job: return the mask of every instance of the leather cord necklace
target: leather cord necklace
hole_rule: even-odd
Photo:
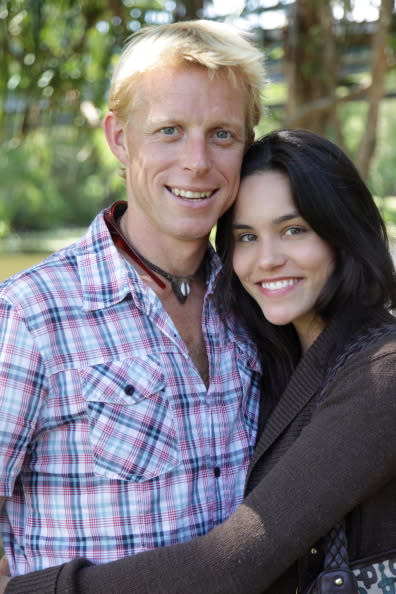
[[[122,232],[118,223],[119,218],[123,215],[127,207],[127,202],[123,201],[115,201],[104,213],[104,219],[113,240],[116,246],[123,251],[149,275],[152,280],[162,289],[166,288],[165,283],[154,273],[157,273],[167,279],[170,283],[173,292],[180,303],[184,304],[187,298],[190,293],[193,280],[197,278],[202,268],[202,263],[193,275],[181,276],[172,275],[154,264],[144,257],[134,248],[130,244]]]

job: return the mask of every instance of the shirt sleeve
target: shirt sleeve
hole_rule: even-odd
[[[17,313],[15,308],[6,301],[0,299],[0,411],[0,495],[8,497],[12,495],[15,478],[19,473],[29,443],[34,429],[42,398],[45,391],[45,378],[43,362],[30,332],[23,318]]]

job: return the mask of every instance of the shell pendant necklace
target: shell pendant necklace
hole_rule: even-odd
[[[203,263],[201,263],[197,271],[193,275],[181,276],[173,275],[162,269],[140,254],[128,241],[117,222],[127,208],[127,203],[124,201],[117,201],[108,209],[104,212],[104,218],[115,245],[123,251],[149,275],[162,290],[166,287],[165,283],[154,274],[156,273],[162,276],[170,282],[172,290],[180,304],[184,304],[191,291],[192,282],[198,277],[202,269]]]

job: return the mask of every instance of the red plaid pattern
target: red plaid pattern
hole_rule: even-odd
[[[186,347],[155,294],[143,284],[133,268],[129,267],[115,249],[100,213],[83,240],[55,254],[41,264],[3,283],[0,291],[0,471],[2,480],[0,494],[9,498],[1,516],[3,540],[13,575],[61,563],[80,555],[98,564],[152,548],[186,540],[204,533],[227,518],[242,500],[246,470],[255,444],[258,417],[259,371],[255,349],[231,322],[226,329],[220,321],[212,301],[213,287],[220,268],[216,254],[210,253],[211,274],[203,311],[203,330],[210,363],[210,385],[207,391],[192,362]]]

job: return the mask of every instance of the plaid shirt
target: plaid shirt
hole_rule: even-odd
[[[157,297],[117,252],[100,213],[82,241],[56,253],[39,265],[2,283],[0,296],[0,495],[7,497],[1,519],[4,546],[13,575],[54,565],[81,555],[98,564],[159,546],[183,541],[204,533],[225,520],[242,501],[247,467],[255,444],[258,419],[259,367],[253,346],[237,332],[231,319],[227,330],[219,320],[212,301],[213,286],[220,267],[217,256],[211,252],[211,273],[201,321],[210,365],[210,387],[206,389],[178,332]]]

